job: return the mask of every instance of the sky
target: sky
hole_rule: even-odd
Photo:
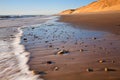
[[[80,7],[88,4],[94,1],[97,1],[95,0],[0,0],[0,15],[40,15],[42,14],[47,15],[52,14],[56,14],[64,10],[68,9],[72,9]]]

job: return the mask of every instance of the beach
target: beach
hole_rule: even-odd
[[[119,16],[120,14],[116,13],[102,13],[98,14],[92,14],[72,15],[60,16],[59,18],[60,20],[49,21],[46,23],[35,28],[35,27],[31,29],[31,28],[27,29],[27,27],[24,32],[27,32],[23,35],[26,36],[30,35],[27,41],[28,42],[25,42],[23,37],[23,44],[25,44],[27,51],[31,52],[31,57],[29,62],[28,64],[30,65],[30,69],[35,71],[37,75],[38,74],[43,75],[40,77],[42,77],[46,80],[89,80],[87,79],[94,80],[119,80],[120,78],[120,61],[119,63],[120,57],[120,46],[120,37],[119,33],[120,31],[119,24],[120,20]],[[55,22],[58,21],[60,22]]]
[[[8,47],[8,44],[11,48],[11,45],[15,47],[9,49],[11,50],[6,52],[12,53],[16,53],[15,54],[11,54],[12,56],[5,57],[6,60],[7,58],[9,59],[3,62],[7,64],[6,65],[11,62],[12,63],[10,64],[15,63],[13,66],[16,68],[10,68],[10,73],[14,69],[16,71],[14,72],[9,75],[7,74],[5,75],[4,76],[2,72],[0,78],[2,80],[27,80],[25,79],[32,80],[39,80],[39,76],[41,80],[89,80],[120,80],[120,26],[120,14],[117,12],[113,13],[101,13],[73,15],[56,16],[42,17],[44,18],[39,17],[25,18],[5,20],[0,20],[1,28],[1,34],[5,35],[0,36],[0,38],[3,42],[3,36],[7,41],[6,42],[10,41],[12,36],[12,41],[12,42],[4,44],[4,45]],[[14,35],[15,35],[20,32],[19,31],[18,29],[19,27],[21,32],[22,30],[22,34],[18,35],[18,38],[16,35],[17,40],[19,39],[19,40],[16,44],[12,44],[13,41],[13,43],[16,42],[16,38],[15,41],[14,40]],[[21,65],[25,65],[26,67],[19,68],[19,66],[14,66],[15,65],[21,63],[17,60],[24,60],[21,62],[25,62]],[[22,78],[16,79],[16,72],[18,76],[22,75]],[[24,57],[23,58],[19,58],[20,54],[18,53],[22,53]],[[2,69],[6,71],[7,70],[5,69],[10,67],[4,67],[0,68],[0,70]],[[23,77],[27,70],[28,74],[23,79]],[[10,58],[15,59],[15,60],[10,61],[9,58]],[[3,34],[8,31],[9,33],[5,33],[8,35]],[[1,61],[5,59],[0,58]],[[18,57],[15,56],[17,53]],[[15,75],[13,76],[11,78],[11,75]],[[1,53],[5,52],[6,50],[2,52]],[[2,30],[3,29],[5,29],[5,31]],[[6,79],[3,78],[6,77]],[[8,70],[9,73],[9,69]]]

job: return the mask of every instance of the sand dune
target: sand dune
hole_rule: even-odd
[[[73,14],[85,13],[88,12],[86,13],[91,12],[96,12],[109,11],[120,11],[120,0],[99,0],[94,2],[93,2],[89,4],[86,6],[85,6],[75,9],[69,10],[71,9],[67,10],[66,10],[60,13],[60,15]]]

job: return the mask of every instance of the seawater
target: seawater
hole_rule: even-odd
[[[29,59],[30,53],[25,51],[25,50],[24,46],[19,43],[21,42],[22,30],[19,28],[12,27],[8,28],[0,28],[0,80],[42,80],[44,79],[40,79],[38,75],[34,75],[32,71],[29,71],[29,65],[28,67],[27,63]]]

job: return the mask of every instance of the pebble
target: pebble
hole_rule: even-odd
[[[98,38],[94,37],[91,39],[95,40]]]
[[[98,60],[99,63],[101,63],[105,62],[105,60]]]
[[[112,60],[111,62],[114,63],[116,62]]]
[[[49,45],[49,47],[54,47],[51,45]]]
[[[91,68],[87,68],[86,71],[89,72],[93,72],[93,69]]]
[[[34,75],[38,74],[42,75],[42,76],[46,74],[44,71],[36,71],[32,70],[32,74],[34,74]]]
[[[108,68],[104,68],[105,73],[106,72],[110,70]]]
[[[59,50],[61,51],[57,52],[58,55],[65,54],[69,53],[69,51],[65,50]]]
[[[53,64],[55,62],[49,61],[45,62],[48,64]]]
[[[85,50],[81,49],[80,48],[80,52],[83,52]]]
[[[54,67],[55,72],[56,71],[59,70],[59,67],[55,66],[57,67]]]

